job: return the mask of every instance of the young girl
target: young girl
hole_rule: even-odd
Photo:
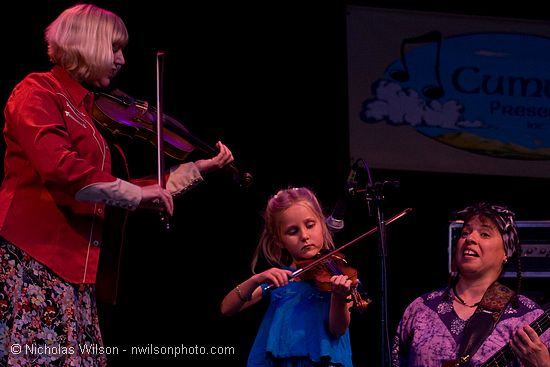
[[[354,282],[345,275],[332,276],[330,280],[332,288],[330,292],[319,290],[313,282],[290,280],[291,273],[298,268],[298,262],[316,257],[322,250],[334,250],[333,239],[326,225],[320,204],[312,191],[306,188],[291,188],[280,191],[269,200],[264,213],[264,228],[252,262],[252,270],[254,275],[238,285],[226,295],[221,305],[221,312],[225,315],[233,315],[265,298],[269,299],[270,303],[259,329],[248,359],[248,366],[293,367],[352,367],[351,350],[348,328],[350,323],[350,304],[347,300]],[[272,267],[258,274],[254,272],[260,253]]]

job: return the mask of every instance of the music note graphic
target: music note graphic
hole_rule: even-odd
[[[425,34],[415,37],[403,39],[400,49],[401,60],[404,70],[395,70],[390,72],[390,77],[399,82],[405,82],[409,80],[410,76],[405,55],[405,47],[407,44],[430,43],[436,42],[436,50],[434,71],[437,85],[429,85],[423,88],[422,93],[427,97],[431,99],[440,99],[444,94],[444,89],[443,89],[440,77],[440,54],[442,34],[438,31],[432,31]]]

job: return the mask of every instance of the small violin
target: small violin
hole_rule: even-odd
[[[316,264],[306,272],[300,275],[299,278],[306,281],[314,281],[318,288],[323,291],[331,291],[331,284],[330,280],[333,275],[347,275],[350,280],[354,281],[358,279],[357,270],[348,264],[343,254],[339,253],[333,253],[330,256]],[[369,299],[364,300],[357,288],[357,284],[353,284],[351,290],[351,302],[353,302],[353,308],[361,312],[365,311],[370,303],[373,302]],[[297,262],[296,265],[299,268],[306,268],[320,258],[317,257]]]
[[[116,89],[110,93],[100,93],[96,94],[92,116],[95,123],[101,131],[114,138],[121,136],[140,139],[157,145],[157,125],[156,108],[145,101],[133,98],[120,90]],[[190,133],[186,127],[175,119],[164,114],[164,122],[162,132],[164,153],[175,159],[183,161],[196,148],[210,156],[214,156],[218,154],[217,150]],[[252,176],[249,172],[242,175],[232,162],[228,167],[232,174],[234,179],[239,182],[241,186],[248,187],[252,182]]]

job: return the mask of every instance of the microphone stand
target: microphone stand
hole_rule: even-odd
[[[377,185],[375,184],[372,190],[373,199],[376,209],[378,224],[379,253],[380,267],[380,294],[381,327],[380,331],[381,349],[381,367],[389,366],[391,361],[390,352],[389,337],[387,321],[387,285],[386,262],[387,253],[386,232],[383,205],[384,196],[383,195],[383,185],[379,185],[379,189],[376,189]]]
[[[370,202],[373,202],[376,208],[378,236],[378,245],[380,265],[380,311],[381,327],[380,331],[381,349],[381,354],[380,367],[389,367],[391,362],[390,348],[390,344],[387,321],[387,285],[386,262],[387,253],[386,234],[386,221],[384,217],[384,209],[383,205],[384,197],[384,190],[387,188],[396,188],[400,186],[399,181],[392,181],[374,182],[367,164],[362,158],[358,158],[352,166],[352,170],[348,179],[348,183],[352,195],[359,194],[363,195],[369,207],[369,216],[371,213]]]
[[[390,348],[390,342],[387,321],[387,284],[386,261],[387,253],[386,230],[386,222],[384,216],[384,209],[383,205],[384,197],[384,189],[387,187],[398,187],[400,182],[394,181],[388,181],[372,183],[369,172],[369,180],[370,182],[364,190],[357,190],[357,192],[364,191],[366,196],[366,200],[373,202],[376,208],[378,236],[378,244],[380,267],[380,338],[381,342],[380,359],[380,366],[385,367],[390,366],[391,361]]]

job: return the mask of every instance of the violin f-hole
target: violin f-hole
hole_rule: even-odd
[[[440,99],[444,94],[444,90],[442,86],[440,75],[440,55],[442,35],[439,31],[432,31],[416,37],[406,38],[402,41],[400,48],[400,60],[404,70],[394,70],[389,73],[390,77],[396,81],[401,82],[405,82],[409,80],[410,76],[405,53],[405,46],[409,44],[430,43],[435,43],[436,45],[435,59],[434,72],[436,81],[436,85],[428,85],[422,89],[423,95],[431,99]]]

